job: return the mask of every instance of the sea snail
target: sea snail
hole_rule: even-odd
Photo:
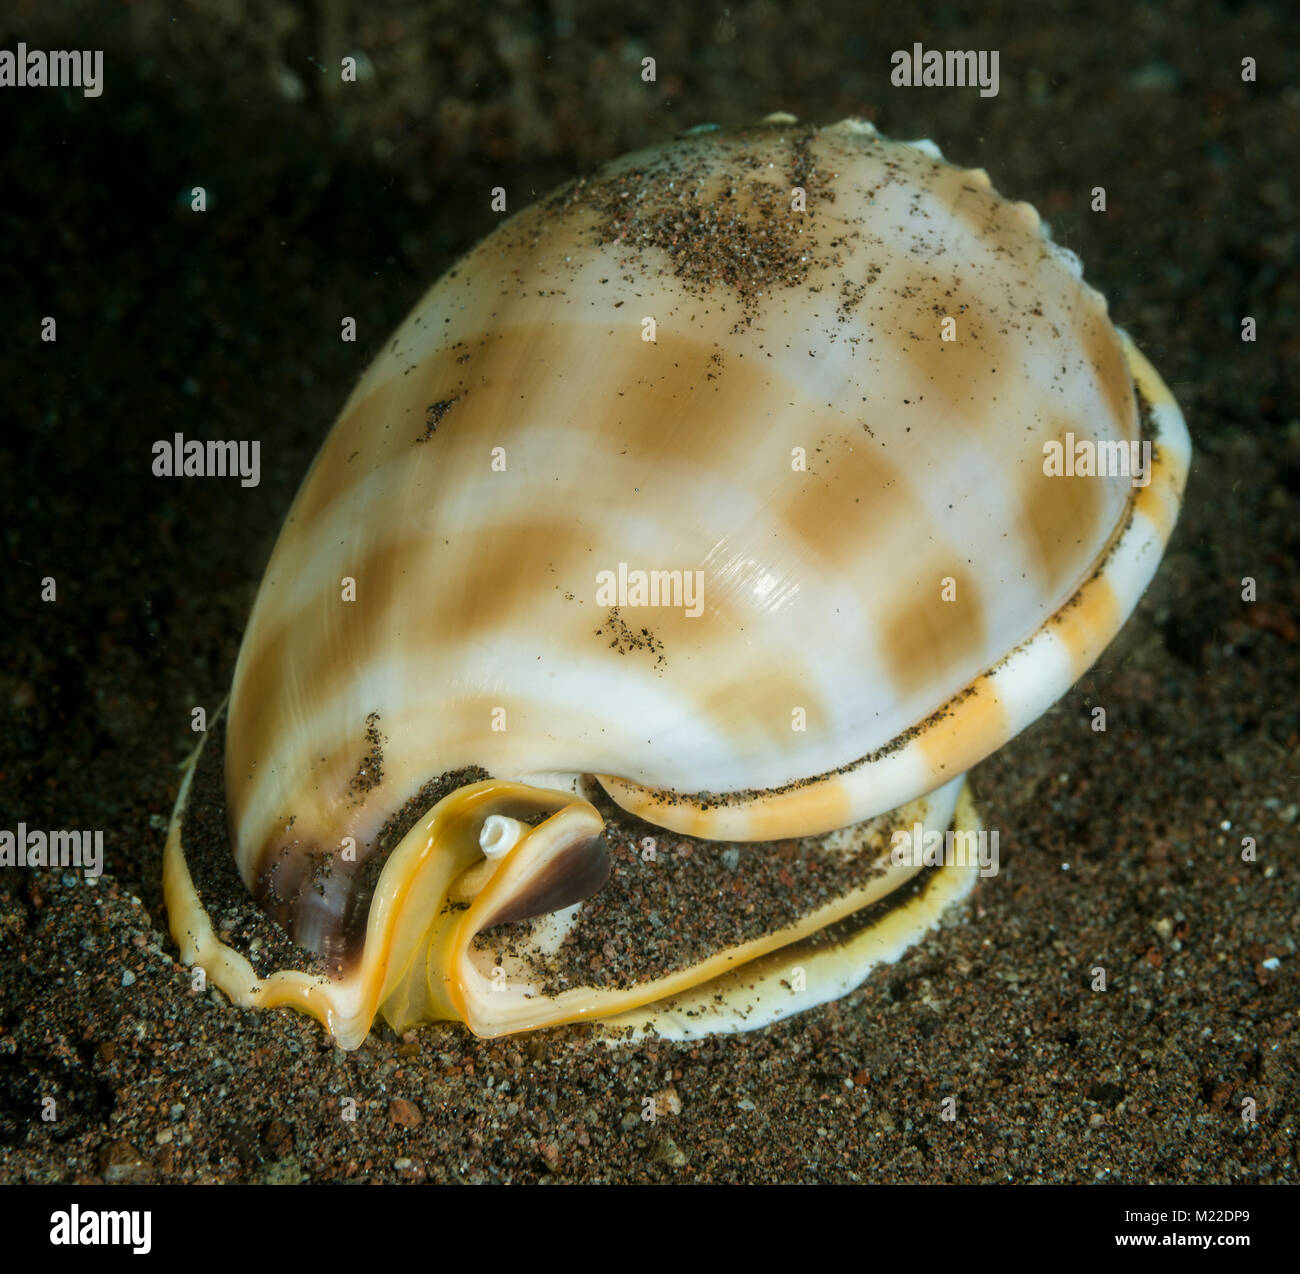
[[[677,1037],[754,1027],[842,994],[925,932],[977,879],[979,861],[920,852],[950,828],[976,827],[962,776],[1056,702],[1116,634],[1152,577],[1177,515],[1191,447],[1172,395],[1029,205],[999,197],[984,172],[949,165],[931,142],[894,143],[858,119],[819,129],[776,115],[746,130],[702,130],[616,161],[506,220],[430,289],[358,384],[308,472],[272,554],[243,639],[225,717],[187,765],[165,852],[165,899],[181,954],[239,1005],[293,1005],[322,1019],[342,1048],[357,1047],[379,1013],[395,1028],[457,1018],[483,1037],[588,1019],[612,1035],[653,1031]]]

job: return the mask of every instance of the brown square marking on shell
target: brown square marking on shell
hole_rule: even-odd
[[[984,610],[976,580],[950,556],[934,556],[896,583],[888,603],[888,617],[882,621],[882,647],[892,681],[900,698],[912,698],[928,686],[948,682],[937,670],[965,670],[958,684],[964,684],[984,666],[987,641]],[[946,576],[954,580],[954,595],[951,601],[942,600],[941,582]]]
[[[1040,573],[1036,584],[1045,598],[1060,598],[1071,584],[1076,586],[1095,561],[1097,549],[1108,537],[1100,522],[1105,509],[1103,478],[1078,476],[1049,476],[1043,473],[1041,464],[1031,461],[1025,466],[1020,487],[1019,536],[1032,548]],[[1077,428],[1077,421],[1057,421],[1054,438],[1065,448],[1067,434]]]

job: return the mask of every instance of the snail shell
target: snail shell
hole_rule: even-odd
[[[485,1036],[589,1017],[688,1033],[753,1025],[848,989],[874,959],[890,958],[974,881],[970,871],[931,881],[891,915],[817,946],[818,936],[911,880],[882,849],[895,825],[945,829],[960,812],[962,775],[1059,699],[1114,636],[1152,576],[1177,514],[1191,448],[1174,399],[1031,209],[998,196],[984,172],[948,165],[930,142],[893,143],[856,119],[818,130],[779,115],[750,130],[702,132],[620,159],[508,220],[429,290],[358,384],[303,483],[269,562],[240,650],[224,734],[229,840],[243,885],[315,964],[259,972],[216,934],[187,859],[188,774],[169,836],[164,883],[181,950],[240,1003],[292,1003],[323,1018],[344,1048],[361,1042],[379,1010],[395,1025],[454,1016]],[[826,865],[822,885],[753,932],[618,983],[547,976],[568,925],[613,890],[606,834],[646,823],[720,854],[724,845],[787,842]],[[1082,439],[1114,457],[1151,443],[1145,478],[1049,474],[1044,454]]]

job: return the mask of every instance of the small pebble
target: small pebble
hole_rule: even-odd
[[[394,1098],[389,1107],[389,1116],[390,1122],[397,1126],[408,1128],[418,1127],[423,1121],[423,1117],[418,1107],[408,1100],[401,1098]]]
[[[687,1157],[679,1148],[671,1137],[665,1135],[657,1141],[654,1151],[654,1159],[659,1162],[669,1167],[676,1168],[684,1167],[688,1161]]]

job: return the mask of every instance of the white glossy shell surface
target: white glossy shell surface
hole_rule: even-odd
[[[472,764],[500,777],[595,773],[675,794],[763,792],[850,766],[900,741],[1034,634],[1093,573],[1137,495],[1128,478],[1045,476],[1044,443],[1076,437],[1125,444],[1139,439],[1139,413],[1122,341],[1074,258],[1044,237],[1033,209],[998,197],[986,178],[848,120],[820,131],[793,125],[704,134],[627,157],[507,221],[426,294],[358,385],[309,473],[275,549],[241,649],[230,709],[227,782],[238,856],[247,882],[277,847],[364,843],[424,782]],[[909,754],[868,790],[817,789],[800,832],[842,825],[904,802],[960,771]],[[622,568],[701,580],[700,605],[601,605],[600,573]],[[962,770],[1026,723],[995,714],[965,720],[952,750]],[[1050,703],[1082,670],[1068,658],[1036,696]],[[367,719],[383,741],[368,767]]]

